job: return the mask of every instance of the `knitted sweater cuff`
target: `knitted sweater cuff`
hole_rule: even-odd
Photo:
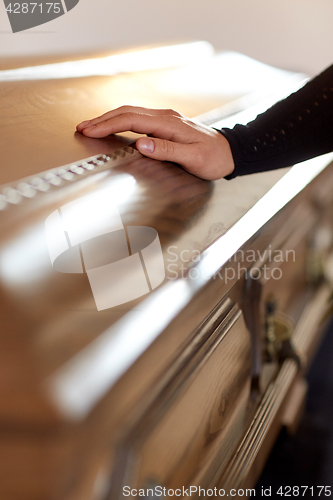
[[[235,166],[234,171],[230,174],[224,177],[226,180],[230,180],[238,176],[248,174],[248,168],[241,164],[243,160],[239,151],[239,146],[233,134],[231,129],[227,128],[223,128],[221,129],[215,129],[219,132],[228,140],[232,154]]]

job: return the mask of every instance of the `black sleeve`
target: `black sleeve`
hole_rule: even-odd
[[[235,164],[235,171],[225,179],[231,179],[237,176],[243,175],[286,167],[328,152],[333,151],[333,64],[299,90],[261,114],[253,121],[245,125],[238,124],[232,129],[224,128],[220,131],[229,141]]]

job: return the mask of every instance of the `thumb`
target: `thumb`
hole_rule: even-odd
[[[136,141],[136,147],[140,153],[146,156],[153,157],[154,157],[154,154],[156,147],[154,140],[150,138],[146,137],[142,137]]]
[[[140,153],[146,156],[157,160],[164,161],[168,161],[178,163],[185,166],[190,158],[190,144],[182,144],[158,138],[143,137],[136,140],[136,147]]]

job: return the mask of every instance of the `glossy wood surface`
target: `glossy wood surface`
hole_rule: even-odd
[[[141,299],[101,313],[97,312],[86,276],[60,274],[51,269],[43,235],[45,218],[60,204],[116,181],[135,180],[135,189],[130,199],[120,205],[124,224],[148,225],[157,229],[165,256],[167,274],[171,285],[175,272],[181,278],[192,256],[203,251],[223,234],[284,174],[280,171],[261,175],[259,184],[254,178],[250,190],[246,179],[237,179],[232,184],[222,180],[216,183],[208,183],[188,174],[177,166],[155,162],[135,154],[124,161],[119,156],[110,162],[111,168],[83,179],[79,175],[74,183],[66,182],[61,186],[9,207],[2,214],[2,245],[5,270],[3,284],[4,302],[8,311],[18,308],[23,312],[15,320],[17,326],[13,328],[13,314],[7,315],[14,333],[11,338],[14,353],[20,342],[25,342],[28,353],[33,342],[43,361],[37,372],[43,378],[51,374],[139,303]],[[51,167],[95,153],[112,152],[125,142],[112,137],[103,140],[95,140],[73,133],[74,123],[91,112],[96,113],[122,103],[125,95],[134,94],[137,104],[145,104],[177,107],[177,96],[160,97],[157,90],[152,97],[151,87],[157,88],[165,73],[126,75],[112,78],[104,77],[72,80],[2,83],[4,115],[1,123],[3,154],[7,166],[1,173],[2,182],[15,180],[23,175],[34,175],[47,167]],[[20,407],[26,408],[25,395],[29,392],[24,382],[16,403],[5,405],[8,416],[21,413]],[[198,113],[208,109],[206,103],[190,101]],[[169,262],[171,245],[178,258],[176,268]],[[20,262],[19,275],[8,276],[8,270],[16,268],[15,257]],[[32,415],[38,415],[39,409],[35,394],[31,408]],[[32,374],[35,370],[27,356],[23,362],[28,364],[26,370]],[[16,353],[18,366],[22,363],[20,350]],[[181,111],[188,112],[182,95]],[[18,252],[10,265],[13,248]],[[84,115],[78,117],[84,101]],[[29,251],[21,250],[28,244]],[[179,256],[185,250],[184,259]],[[65,338],[67,348],[62,347]]]
[[[82,121],[99,115],[111,109],[127,104],[150,107],[173,108],[189,116],[194,116],[226,103],[231,99],[223,95],[218,98],[202,97],[195,101],[184,92],[169,94],[162,84],[171,70],[158,70],[111,76],[95,76],[80,78],[27,81],[0,81],[0,104],[1,160],[0,185],[34,174],[97,154],[107,153],[126,144],[121,138],[91,139],[75,132],[75,126]],[[133,134],[122,134],[133,140],[137,136]]]
[[[199,351],[166,389],[141,421],[128,437],[129,454],[128,464],[137,462],[137,469],[124,470],[124,486],[128,481],[141,489],[151,482],[171,488],[179,488],[190,485],[194,474],[198,473],[205,462],[205,457],[209,456],[213,451],[223,447],[224,451],[224,460],[226,464],[233,450],[233,443],[239,441],[244,432],[250,389],[250,337],[239,309],[235,306],[228,314]],[[132,452],[136,458],[131,459]]]
[[[0,184],[12,183],[0,191],[9,197],[20,189],[18,179],[45,179],[45,170],[68,164],[67,173],[84,158],[109,153],[110,159],[83,173],[72,172],[68,181],[55,169],[61,184],[48,186],[47,192],[36,191],[31,198],[19,194],[15,204],[9,201],[0,212],[1,318],[0,353],[1,372],[0,393],[0,429],[2,440],[0,451],[0,493],[7,500],[101,500],[117,498],[125,477],[135,486],[151,480],[172,485],[192,481],[197,485],[241,484],[255,463],[258,441],[266,437],[268,427],[273,426],[297,369],[289,360],[281,372],[276,363],[262,371],[265,346],[265,304],[272,290],[279,298],[280,308],[301,323],[295,331],[295,343],[307,353],[313,347],[313,333],[325,308],[328,291],[324,289],[308,304],[305,294],[311,294],[306,281],[307,232],[313,230],[319,220],[330,221],[332,169],[327,158],[289,173],[287,169],[228,181],[205,182],[189,174],[176,165],[148,160],[127,146],[134,136],[93,140],[74,133],[75,123],[125,102],[149,106],[172,107],[194,117],[228,100],[202,99],[194,102],[192,97],[165,92],[162,83],[171,70],[107,77],[87,77],[79,79],[0,83],[2,117],[0,121],[2,162]],[[45,238],[45,219],[66,203],[107,188],[114,188],[124,226],[148,226],[156,229],[160,237],[167,277],[161,286],[148,295],[103,311],[97,310],[86,274],[63,274],[52,269]],[[272,282],[261,281],[258,296],[246,293],[250,287],[244,271],[236,273],[239,260],[229,260],[239,248],[262,253],[269,247],[297,249],[299,258],[295,266],[282,265],[284,278],[271,290]],[[221,279],[220,271],[235,270],[234,277]],[[291,297],[300,291],[301,304],[291,304]],[[256,367],[262,380],[258,387],[253,381]],[[200,277],[192,280],[189,273],[194,265]],[[263,416],[267,417],[267,426],[260,424]]]

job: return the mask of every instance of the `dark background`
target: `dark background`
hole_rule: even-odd
[[[303,489],[298,498],[308,499],[327,498],[333,498],[333,319],[328,328],[320,348],[309,372],[307,377],[309,388],[306,409],[296,433],[293,437],[287,435],[283,430],[278,439],[256,488],[256,497],[277,499],[286,498],[276,494],[279,486],[314,486],[313,494],[309,490],[303,495]],[[319,498],[319,489],[315,486],[331,486],[331,496],[325,496],[324,490]],[[261,497],[261,487],[267,488],[272,486],[272,497]],[[297,498],[291,494],[290,498]]]

